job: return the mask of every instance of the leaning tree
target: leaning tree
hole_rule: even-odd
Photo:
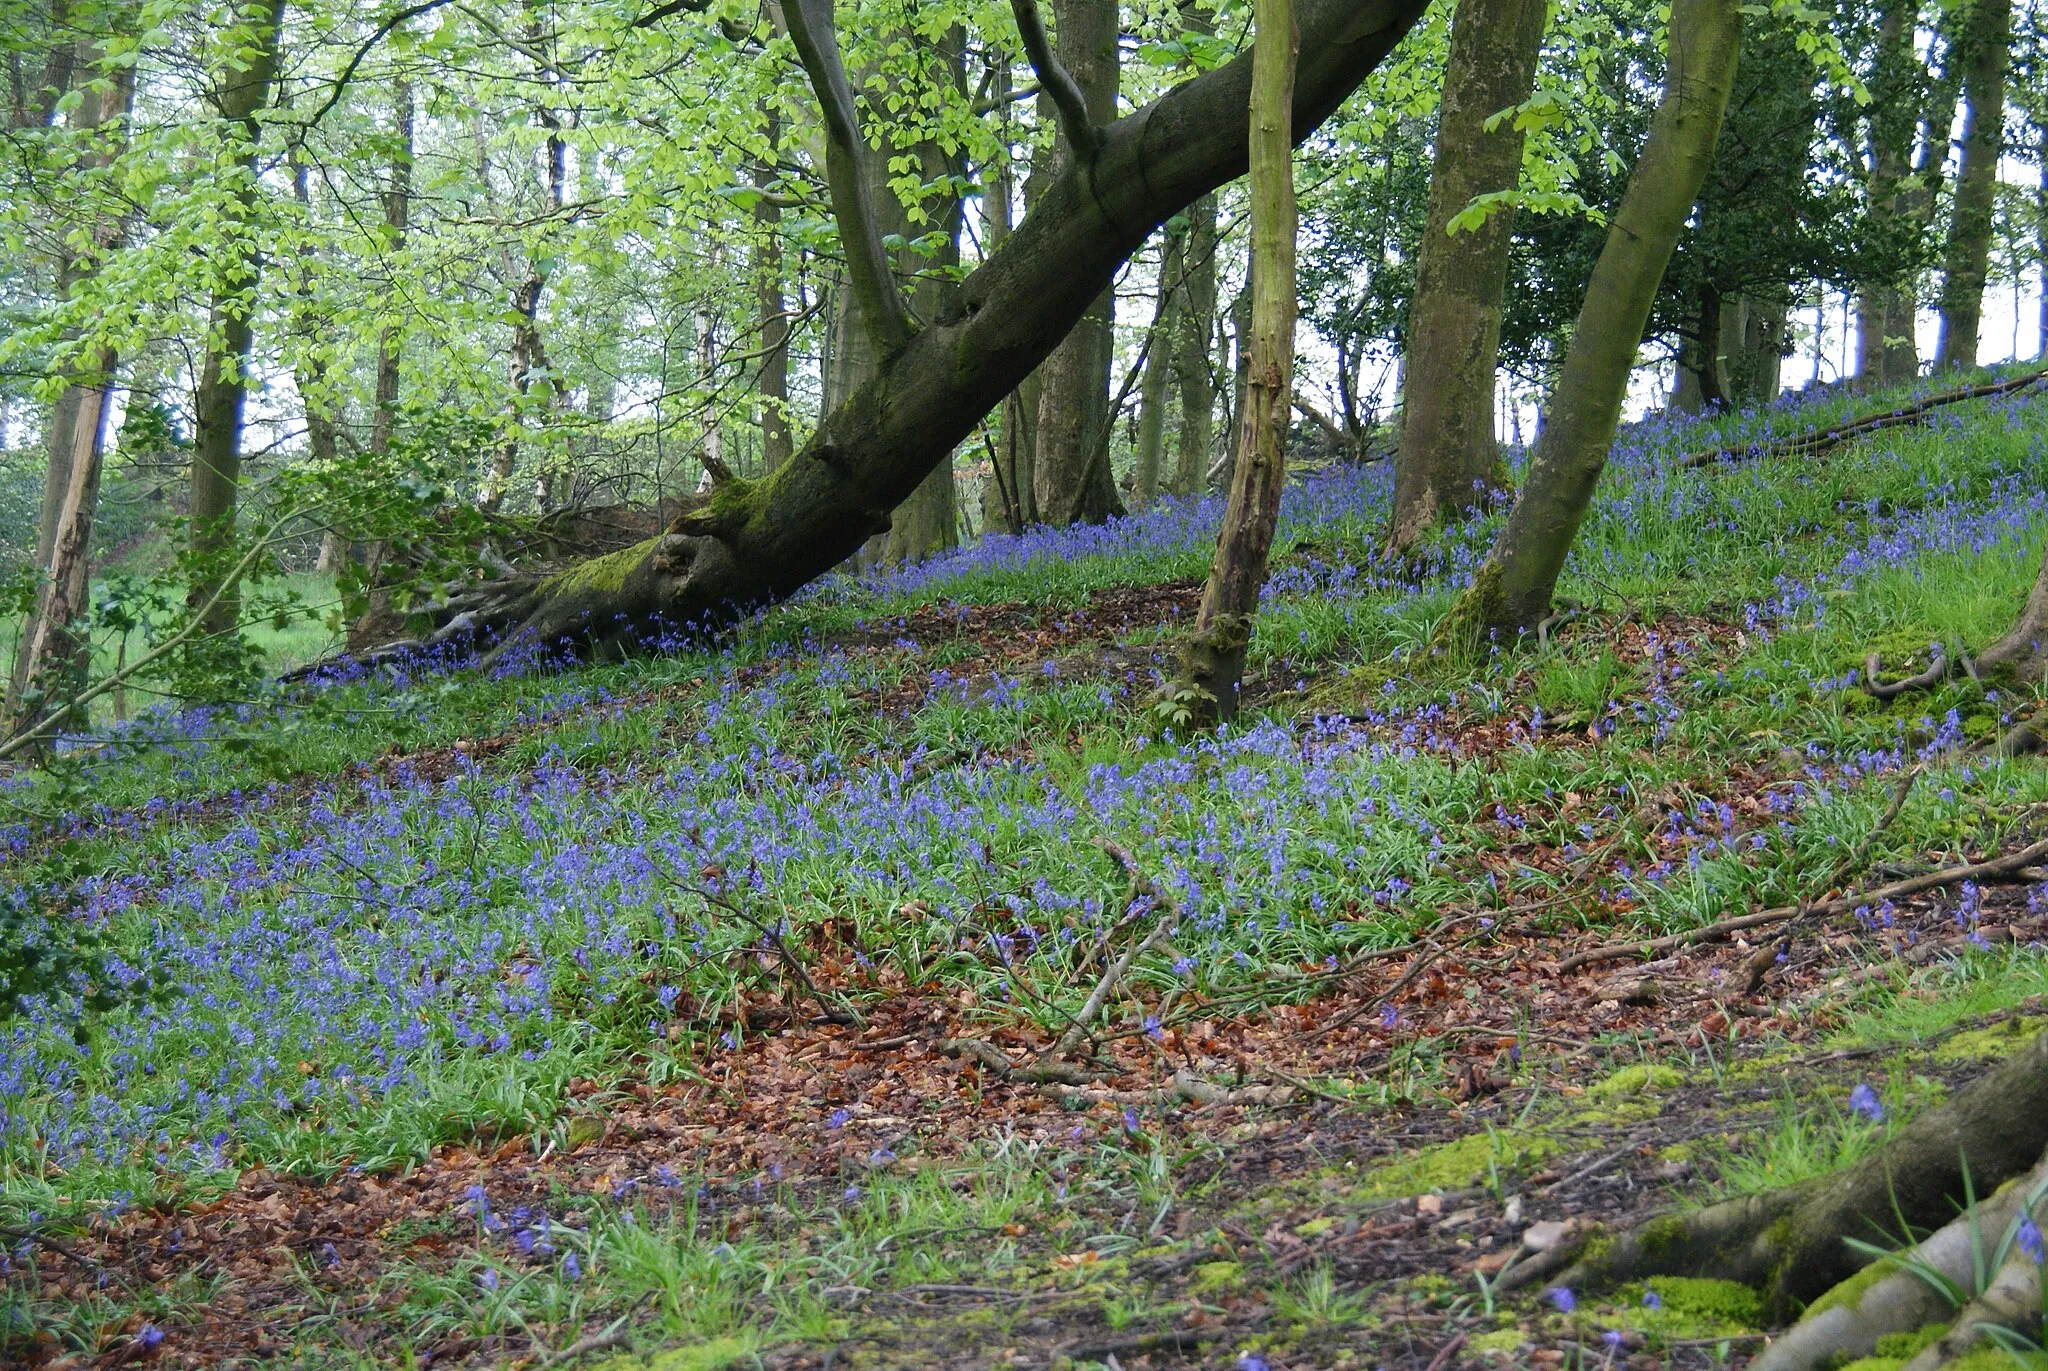
[[[857,313],[881,360],[874,376],[828,413],[792,459],[758,479],[721,478],[659,536],[535,582],[506,581],[477,587],[424,614],[432,638],[497,633],[500,654],[516,643],[563,644],[585,652],[616,651],[657,626],[717,626],[788,596],[851,555],[940,462],[1051,353],[1112,282],[1120,267],[1168,217],[1247,170],[1251,54],[1186,81],[1122,119],[1100,124],[1046,37],[1036,4],[1012,0],[1023,47],[1061,122],[1061,143],[1071,151],[1016,230],[923,321],[913,316],[895,284],[870,187],[860,173],[864,133],[835,30],[833,0],[785,0],[790,35],[823,117],[827,181]],[[1301,55],[1293,102],[1293,136],[1298,142],[1323,124],[1399,42],[1427,7],[1423,0],[1304,0],[1298,7]]]

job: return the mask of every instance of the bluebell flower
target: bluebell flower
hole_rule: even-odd
[[[1881,1100],[1873,1088],[1867,1083],[1859,1083],[1851,1092],[1849,1103],[1852,1111],[1873,1123],[1882,1123],[1886,1117],[1886,1111]]]

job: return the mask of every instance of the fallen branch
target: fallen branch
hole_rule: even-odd
[[[1147,936],[1125,950],[1103,973],[1079,1012],[1051,1049],[1042,1055],[1042,1059],[1065,1056],[1076,1047],[1132,964],[1141,956],[1171,938],[1179,919],[1179,907],[1141,872],[1133,856],[1119,844],[1106,840],[1098,840],[1098,846],[1125,870],[1132,883],[1132,900],[1149,895],[1162,915]]]
[[[1705,942],[1717,941],[1747,930],[1775,925],[1800,917],[1830,918],[1866,904],[1902,898],[1966,881],[1996,881],[2011,878],[2048,855],[2048,839],[2011,853],[1985,861],[1940,869],[1864,891],[1814,903],[1777,908],[1722,921],[1698,929],[1649,940],[1604,945],[1569,956],[1557,965],[1561,975],[1591,965],[1633,956],[1667,952]]]
[[[1938,645],[1934,651],[1930,665],[1919,674],[1886,683],[1880,675],[1881,660],[1879,653],[1871,652],[1865,660],[1863,688],[1868,695],[1881,700],[1889,700],[1912,691],[1931,688],[1946,679],[1951,667],[1945,653]]]
[[[1970,386],[1936,394],[1906,408],[1868,415],[1823,429],[1765,443],[1753,442],[1690,454],[1680,459],[1680,469],[1694,469],[1740,459],[1818,455],[1868,434],[1893,427],[1918,426],[1933,412],[1956,403],[2011,394],[2048,378],[2047,369],[2004,380]]]

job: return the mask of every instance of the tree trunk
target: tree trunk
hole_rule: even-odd
[[[1291,398],[1297,313],[1296,254],[1299,215],[1293,176],[1293,91],[1299,45],[1292,0],[1254,0],[1254,67],[1250,123],[1250,210],[1252,225],[1251,365],[1237,458],[1221,530],[1194,630],[1184,654],[1181,683],[1174,700],[1202,727],[1231,721],[1238,712],[1240,685],[1254,616],[1266,574],[1284,486],[1285,443],[1291,420]]]
[[[1723,373],[1732,403],[1739,408],[1757,408],[1775,401],[1782,388],[1782,367],[1786,337],[1788,308],[1783,302],[1769,303],[1747,295],[1734,297],[1730,303],[1733,319],[1727,321],[1732,327],[1724,331]]]
[[[1049,524],[1098,523],[1121,512],[1103,438],[1107,424],[1114,341],[1114,291],[1105,288],[1066,338],[1041,367],[1035,482],[1040,517]],[[1119,61],[1120,7],[1115,0],[1054,0],[1057,56],[1083,92],[1090,122],[1100,126],[1115,119],[1120,77]],[[1094,167],[1065,142],[1063,133],[1060,154],[1063,167],[1089,178]]]
[[[327,383],[329,366],[318,344],[320,329],[313,289],[318,267],[316,250],[310,238],[300,248],[299,306],[294,324],[299,352],[295,369],[295,383],[303,406],[309,458],[318,469],[331,466],[338,456],[338,431]],[[325,574],[338,574],[350,556],[348,539],[336,528],[330,525],[322,529],[315,571]],[[294,194],[310,226],[314,209],[307,167],[295,148],[289,156]]]
[[[2011,36],[2011,0],[1974,0],[1963,23],[1961,60],[1963,68],[1965,108],[1963,133],[1941,299],[1941,326],[1936,361],[1937,370],[1969,370],[1977,365],[1983,296],[1988,272],[2003,136],[2006,74]]]
[[[1170,227],[1162,255],[1153,321],[1146,344],[1132,489],[1132,508],[1149,507],[1159,494],[1176,317],[1181,294],[1181,279],[1185,274],[1185,232]]]
[[[1521,495],[1472,586],[1460,596],[1438,630],[1439,639],[1469,651],[1493,636],[1517,637],[1533,630],[1549,615],[1556,583],[1604,470],[1646,323],[1672,252],[1710,167],[1739,54],[1742,18],[1737,0],[1675,0],[1671,14],[1666,85],[1647,138],[1591,280]]]
[[[496,661],[515,644],[541,640],[600,652],[641,642],[641,634],[662,624],[719,624],[797,590],[843,561],[1060,341],[1159,225],[1199,196],[1243,172],[1246,162],[1250,59],[1242,57],[1174,88],[1147,108],[1098,131],[1097,148],[1090,168],[1068,167],[1050,182],[1005,248],[945,295],[943,305],[873,377],[829,413],[796,458],[760,481],[734,481],[719,488],[705,506],[678,517],[669,534],[573,568],[535,590],[480,611],[452,634],[475,624],[519,629],[486,660]],[[1424,0],[1296,0],[1303,52],[1294,109],[1295,130],[1303,136],[1324,122],[1400,39],[1424,8]]]
[[[194,400],[195,426],[188,511],[194,580],[187,602],[195,610],[213,601],[203,620],[206,634],[231,634],[239,621],[239,594],[233,589],[216,597],[235,541],[243,416],[261,257],[247,240],[254,228],[260,192],[256,164],[261,131],[256,115],[269,102],[276,73],[285,0],[271,0],[254,13],[245,49],[221,75],[217,110],[230,138],[241,141],[227,174],[233,186],[212,250],[219,260],[209,312],[208,346]]]
[[[1235,465],[1244,426],[1251,370],[1251,343],[1253,279],[1249,279],[1232,302],[1229,312],[1233,354],[1233,386],[1231,398],[1230,428],[1231,442],[1224,448],[1221,466],[1213,472],[1209,483],[1227,489],[1233,482]],[[1247,276],[1256,279],[1256,262]]]
[[[1212,348],[1215,332],[1217,296],[1217,204],[1214,195],[1204,195],[1188,211],[1190,226],[1185,249],[1187,269],[1182,301],[1175,313],[1174,366],[1182,411],[1173,491],[1184,498],[1200,491],[1212,456],[1216,394]]]
[[[753,269],[760,326],[757,384],[764,471],[777,469],[793,455],[794,445],[789,420],[789,347],[791,328],[784,288],[784,259],[780,234],[781,208],[765,195],[754,207],[755,239]],[[755,169],[755,184],[765,192],[773,185],[774,169],[765,164]],[[774,147],[780,122],[771,114],[769,120],[769,142]]]
[[[989,479],[983,489],[983,527],[989,531],[1016,534],[1036,523],[1033,454],[1038,389],[1034,380],[1028,380],[1000,406]],[[1014,170],[1008,158],[1009,139],[1005,135],[1003,152],[987,167],[983,211],[986,259],[1001,251],[1013,231]],[[997,66],[992,98],[1002,101],[1006,111],[1012,88],[1007,54],[995,59]]]
[[[1578,1264],[1556,1279],[1565,1286],[1597,1288],[1658,1275],[1714,1277],[1758,1287],[1770,1317],[1782,1319],[1854,1276],[1872,1260],[1843,1240],[1870,1240],[1880,1234],[1939,1229],[1956,1216],[1970,1187],[1980,1197],[1990,1197],[2005,1181],[2029,1171],[2048,1144],[2048,1033],[2040,1033],[1994,1070],[1900,1129],[1879,1151],[1845,1170],[1779,1190],[1733,1199],[1687,1215],[1668,1217],[1586,1248]]]
[[[402,75],[393,80],[393,98],[396,138],[383,202],[386,251],[395,255],[403,249],[408,232],[415,129],[415,97],[409,79]],[[344,610],[351,622],[350,645],[375,640],[402,622],[391,611],[389,590],[379,583],[388,548],[382,539],[370,541],[364,549],[360,583],[364,589],[359,598],[344,594]],[[375,459],[388,456],[393,440],[400,387],[400,335],[388,325],[379,331],[374,382],[369,449]]]
[[[1868,216],[1892,238],[1885,250],[1905,253],[1910,223],[1904,213],[1903,181],[1912,166],[1917,125],[1915,96],[1922,74],[1915,47],[1918,0],[1883,0],[1870,87],[1868,167],[1865,194]],[[1859,284],[1857,385],[1865,390],[1896,381],[1904,363],[1897,355],[1902,347],[1914,353],[1909,369],[1917,372],[1917,349],[1896,331],[1904,308],[1910,314],[1913,272],[1893,270]]]
[[[537,374],[543,379],[545,410],[552,411],[563,399],[563,390],[550,365],[538,318],[549,274],[538,259],[531,259],[513,294],[513,335],[508,361],[508,382],[512,392],[505,437],[495,454],[487,479],[478,495],[478,507],[488,514],[500,511],[516,470],[527,400]],[[550,209],[559,213],[566,201],[566,145],[560,134],[558,117],[550,110],[541,110],[540,117],[549,134],[545,144],[547,197]],[[544,468],[536,474],[536,492],[543,491],[547,473]],[[707,439],[707,444],[716,444],[715,430]]]
[[[1513,211],[1497,211],[1475,228],[1452,234],[1451,222],[1481,195],[1511,190],[1518,184],[1525,137],[1511,118],[1489,133],[1488,119],[1530,97],[1548,13],[1549,0],[1460,0],[1454,17],[1428,201],[1408,333],[1409,394],[1397,458],[1389,548],[1405,552],[1431,525],[1460,518],[1508,480],[1495,437],[1495,381]]]

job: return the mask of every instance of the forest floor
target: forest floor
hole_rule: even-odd
[[[1385,472],[1317,472],[1291,493],[1241,725],[1212,740],[1164,736],[1149,702],[1205,563],[1215,505],[1167,505],[1110,528],[997,540],[920,569],[836,581],[704,648],[576,671],[391,673],[128,726],[46,776],[0,777],[0,890],[107,937],[120,1004],[92,1015],[53,995],[0,1038],[0,1363],[37,1367],[796,1367],[1739,1368],[1770,1333],[1746,1289],[1677,1279],[1613,1291],[1495,1290],[1503,1268],[1580,1220],[1618,1224],[1846,1166],[2048,1019],[2048,870],[1846,902],[1840,918],[1802,906],[2018,850],[2048,835],[2048,772],[1968,751],[2043,701],[1967,681],[1881,703],[1856,687],[1869,650],[1895,675],[2001,631],[2030,583],[2048,527],[2048,403],[2037,391],[1959,409],[1820,458],[1678,470],[1677,456],[1727,439],[1796,432],[1871,405],[1840,396],[1628,437],[1565,580],[1575,611],[1540,648],[1455,667],[1419,650],[1492,530],[1475,524],[1397,568],[1376,555]],[[1098,985],[1109,992],[1051,1082],[1028,1078]],[[1776,908],[1784,920],[1718,932],[1721,921]],[[1174,918],[1122,975],[1104,968]]]

